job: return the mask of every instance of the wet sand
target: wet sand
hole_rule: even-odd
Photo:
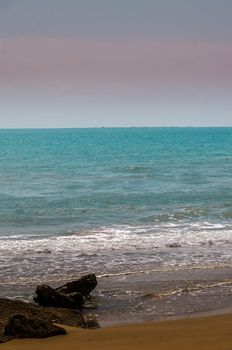
[[[231,299],[232,271],[232,267],[220,268],[215,266],[211,268],[197,269],[187,269],[168,271],[140,272],[131,274],[113,275],[106,277],[98,277],[98,285],[92,293],[94,297],[93,302],[85,311],[85,314],[99,323],[101,327],[121,326],[125,324],[135,324],[161,321],[174,319],[213,315],[232,311]],[[32,301],[32,297],[36,288],[36,284],[20,285],[13,285],[0,285],[0,296],[21,300]],[[63,280],[62,282],[47,281],[46,283],[55,288],[69,281]]]
[[[2,350],[53,350],[57,349],[64,350],[72,350],[76,349],[87,350],[125,349],[130,350],[144,349],[169,350],[187,350],[204,350],[232,350],[232,314],[226,314],[224,315],[212,316],[208,317],[183,319],[172,321],[164,321],[157,323],[149,323],[137,325],[131,325],[105,328],[94,330],[87,330],[71,327],[65,327],[69,335],[43,339],[13,340],[0,346]]]
[[[80,349],[102,350],[107,349],[144,349],[164,349],[186,349],[232,350],[232,330],[231,281],[232,268],[203,269],[148,273],[119,276],[111,276],[104,278],[99,278],[99,284],[94,293],[95,297],[93,307],[87,308],[84,316],[97,320],[102,328],[94,330],[89,330],[64,326],[68,332],[68,336],[62,336],[45,339],[14,340],[0,345],[1,349],[35,350],[39,349],[48,350],[59,349],[63,350]],[[35,288],[31,286],[31,291]]]

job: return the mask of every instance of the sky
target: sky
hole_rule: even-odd
[[[232,126],[232,1],[228,0],[56,0],[0,0],[0,128],[82,127],[153,126]]]

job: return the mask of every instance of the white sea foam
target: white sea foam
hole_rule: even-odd
[[[125,254],[142,251],[146,248],[148,253],[154,249],[160,248],[162,249],[169,246],[176,247],[186,247],[206,245],[223,245],[232,243],[232,227],[228,225],[216,224],[206,222],[202,223],[195,223],[188,225],[164,225],[142,226],[121,226],[103,227],[86,231],[73,232],[72,234],[46,237],[37,239],[22,235],[18,236],[14,235],[0,237],[0,255],[20,255],[38,253],[64,253],[87,254],[99,253],[109,254],[113,251],[118,251]]]

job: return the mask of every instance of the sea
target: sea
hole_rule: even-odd
[[[38,284],[45,283],[56,285],[88,273],[95,273],[100,281],[99,297],[107,296],[107,288],[114,286],[110,300],[125,287],[116,289],[117,281],[130,280],[130,290],[123,291],[128,294],[138,293],[136,282],[139,276],[172,276],[181,272],[223,269],[231,267],[232,261],[232,128],[187,128],[98,128],[76,129],[40,129],[0,130],[0,296],[10,295],[15,298],[24,298],[30,289]]]

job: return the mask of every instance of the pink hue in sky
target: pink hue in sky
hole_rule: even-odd
[[[36,38],[0,39],[0,127],[71,127],[116,126],[135,126],[206,125],[231,125],[231,98],[230,94],[232,82],[232,49],[230,45],[173,41],[162,42],[141,40],[125,41],[101,41],[42,38]]]
[[[103,41],[83,41],[64,39],[42,38],[20,38],[16,39],[0,39],[0,86],[15,86],[22,85],[29,88],[39,86],[50,87],[60,89],[64,88],[71,89],[82,88],[93,89],[104,88],[147,89],[160,88],[164,86],[175,87],[196,87],[211,88],[218,85],[227,86],[232,83],[232,46],[219,44],[179,42],[133,41],[128,42],[120,41],[109,42]]]
[[[231,22],[232,2],[225,0],[167,0],[145,1],[124,0],[120,1],[98,0],[69,1],[57,0],[0,0],[0,127],[61,127],[72,126],[167,125],[231,125],[232,51],[232,26]]]

